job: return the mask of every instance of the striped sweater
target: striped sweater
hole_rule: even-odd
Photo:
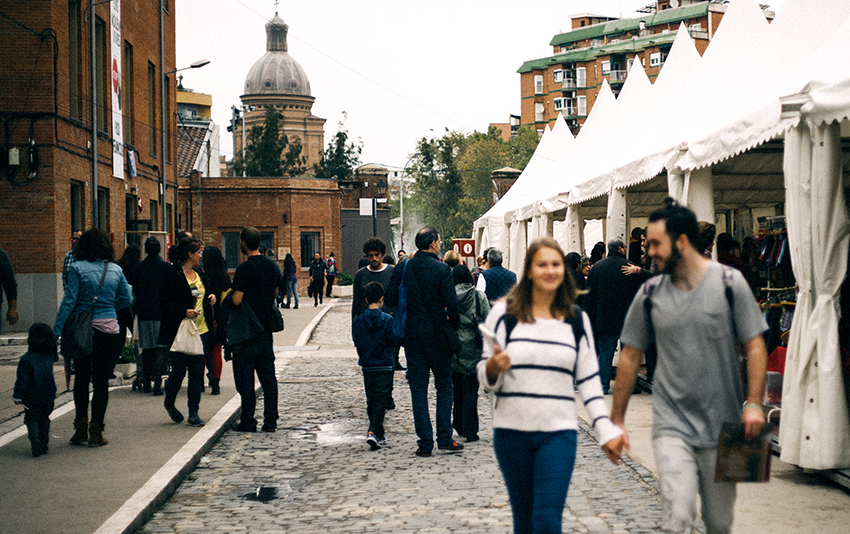
[[[571,324],[555,319],[536,319],[534,323],[518,323],[511,333],[507,349],[512,366],[509,372],[501,374],[495,384],[489,385],[486,376],[486,361],[493,353],[492,343],[485,337],[483,355],[478,364],[478,377],[485,390],[495,393],[493,428],[546,432],[578,429],[575,388],[576,384],[589,415],[599,443],[603,444],[623,433],[610,421],[608,407],[603,396],[589,318],[583,313],[585,334],[580,341],[580,347],[577,352]],[[488,328],[495,332],[499,345],[504,346],[506,331],[503,319],[506,309],[505,301],[495,304],[485,323]]]

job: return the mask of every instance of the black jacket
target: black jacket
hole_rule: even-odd
[[[622,267],[629,264],[624,255],[612,252],[609,256],[593,265],[588,275],[586,288],[589,292],[584,299],[584,308],[591,320],[595,334],[607,334],[620,335],[628,309],[638,289],[648,276],[643,273],[628,275],[622,274]]]
[[[404,284],[407,289],[407,317],[404,341],[405,346],[412,343],[422,347],[437,347],[448,355],[449,349],[445,339],[444,328],[449,325],[456,330],[460,327],[457,297],[455,291],[451,268],[434,254],[419,250],[411,259],[400,262],[393,270],[385,296],[385,305],[392,307],[398,306],[398,288],[405,270],[404,265],[408,264],[404,278]]]
[[[181,266],[172,266],[172,270],[164,277],[161,298],[161,306],[162,314],[158,343],[167,347],[171,346],[175,338],[181,322],[186,316],[186,310],[194,308],[196,299],[192,296],[192,292]],[[204,276],[196,270],[206,288],[209,284]]]

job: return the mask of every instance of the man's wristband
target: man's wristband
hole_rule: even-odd
[[[762,410],[762,406],[759,404],[751,402],[745,402],[744,405],[744,409],[751,408]]]

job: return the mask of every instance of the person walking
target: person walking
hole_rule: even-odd
[[[132,303],[131,289],[120,267],[113,263],[114,251],[109,236],[101,229],[90,229],[83,233],[75,249],[76,261],[70,267],[68,281],[53,327],[54,338],[60,338],[65,323],[72,313],[80,313],[93,306],[92,324],[93,332],[91,353],[75,355],[74,403],[76,415],[74,422],[75,433],[70,440],[71,445],[105,446],[108,442],[103,436],[105,415],[109,398],[108,385],[124,341],[121,336],[118,321],[118,311],[129,307]],[[89,383],[93,389],[91,397],[91,418],[89,423]]]
[[[327,268],[326,262],[322,259],[320,254],[316,252],[313,259],[310,264],[309,269],[309,275],[311,280],[308,297],[311,296],[314,298],[314,307],[323,302],[323,290]]]
[[[203,383],[203,373],[208,333],[209,329],[206,321],[205,308],[217,302],[215,295],[207,292],[207,286],[200,271],[203,246],[199,240],[187,237],[178,242],[172,249],[170,256],[174,258],[175,264],[165,280],[162,292],[162,319],[158,343],[171,348],[184,317],[193,320],[201,337],[203,352],[199,354],[186,354],[181,352],[171,351],[171,369],[165,387],[164,407],[170,417],[176,424],[184,421],[184,416],[175,406],[176,398],[188,371],[187,401],[188,413],[187,425],[200,427],[206,423],[199,417],[199,407]]]
[[[294,259],[290,253],[287,253],[284,259],[283,266],[283,271],[282,282],[285,286],[286,300],[282,307],[288,309],[290,308],[292,299],[294,296],[294,309],[298,309],[299,305],[299,302],[297,290],[297,268]]]
[[[73,250],[76,246],[82,233],[81,231],[76,231],[72,233],[71,239],[72,247],[66,254],[63,260],[63,269],[62,274],[63,292],[67,284],[70,267],[76,260]]]
[[[234,307],[246,306],[253,312],[263,329],[258,335],[234,347],[230,347],[233,355],[232,361],[235,384],[241,399],[241,420],[230,427],[235,431],[256,432],[257,422],[255,417],[256,397],[254,377],[255,373],[263,389],[264,401],[262,432],[276,432],[278,416],[278,393],[273,342],[273,333],[283,330],[282,318],[275,304],[281,277],[279,265],[259,253],[260,231],[249,225],[240,231],[240,247],[248,259],[237,267],[233,280],[231,302]]]
[[[222,350],[225,338],[222,324],[218,321],[222,318],[222,302],[225,295],[231,286],[231,281],[221,249],[214,246],[205,247],[202,259],[203,272],[208,285],[207,290],[208,294],[215,296],[215,304],[204,309],[209,331],[207,342],[206,359],[207,375],[212,395],[220,395],[220,383],[223,366]]]
[[[491,306],[499,299],[508,293],[517,284],[517,279],[516,274],[502,266],[503,259],[503,255],[501,251],[495,248],[491,248],[486,252],[484,268],[477,280],[476,288],[486,294]]]
[[[457,333],[461,343],[461,351],[452,355],[453,405],[452,426],[460,436],[465,438],[467,443],[478,441],[479,419],[477,410],[479,385],[476,368],[482,353],[482,340],[478,325],[489,315],[490,307],[486,295],[473,287],[471,273],[464,263],[460,263],[454,267],[452,271],[458,303],[460,326]]]
[[[616,463],[613,453],[620,450],[623,433],[609,418],[600,383],[589,318],[574,306],[575,286],[565,271],[563,250],[552,238],[542,238],[531,243],[525,258],[522,278],[506,300],[496,303],[484,324],[491,335],[485,337],[483,358],[478,365],[478,377],[486,390],[494,392],[496,398],[493,411],[494,450],[507,487],[513,516],[515,533],[561,533],[563,511],[576,457],[578,421],[574,391],[578,389],[599,443],[610,459]]]
[[[151,236],[145,240],[144,247],[146,257],[131,270],[129,280],[135,297],[133,308],[138,320],[138,340],[142,362],[142,392],[151,393],[151,385],[153,382],[153,397],[162,395],[162,376],[164,372],[168,347],[159,343],[159,337],[162,314],[162,289],[166,278],[173,267],[160,256],[161,244],[156,237]]]
[[[332,289],[337,273],[337,263],[335,259],[335,255],[333,251],[331,251],[327,260],[326,261],[326,277],[327,283],[325,295],[326,297],[331,298],[332,296]]]
[[[406,290],[406,327],[403,339],[408,370],[407,377],[410,389],[415,429],[418,439],[418,447],[414,455],[421,457],[430,457],[434,446],[434,438],[428,406],[428,388],[431,372],[434,376],[436,392],[436,406],[437,448],[455,452],[462,451],[463,446],[452,439],[451,415],[452,405],[451,350],[448,342],[446,329],[450,328],[456,331],[460,326],[456,293],[450,268],[439,259],[441,239],[436,229],[425,227],[417,233],[415,240],[418,251],[410,258],[399,263],[393,270],[384,303],[395,308],[399,303],[399,285],[403,283]]]
[[[616,454],[628,446],[625,418],[629,400],[644,351],[654,344],[659,352],[654,384],[652,436],[664,512],[662,531],[666,533],[692,532],[696,520],[697,492],[702,502],[702,518],[708,534],[732,532],[736,487],[733,482],[715,482],[715,467],[719,434],[723,423],[741,420],[747,440],[758,436],[766,422],[761,404],[765,388],[767,355],[763,334],[768,328],[744,277],[736,270],[711,261],[705,257],[696,217],[692,211],[668,198],[664,206],[650,214],[647,232],[648,251],[663,274],[648,281],[629,307],[621,337],[623,345],[614,392],[611,420],[624,430],[624,439]],[[743,391],[740,359],[742,346],[746,358],[747,392]]]
[[[38,457],[48,452],[50,416],[53,410],[57,390],[53,373],[53,363],[58,361],[56,342],[49,326],[43,323],[34,323],[28,331],[28,350],[19,360],[13,392],[14,405],[24,405],[24,422],[31,445],[31,453],[33,457]]]
[[[2,309],[4,291],[8,308],[7,310],[6,319],[10,326],[14,325],[18,321],[17,298],[17,284],[13,267],[9,257],[5,251],[0,248],[0,309]],[[0,318],[0,331],[2,331],[2,318]]]

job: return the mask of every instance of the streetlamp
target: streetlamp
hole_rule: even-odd
[[[377,237],[377,210],[378,196],[382,197],[386,194],[387,190],[387,185],[381,178],[376,185],[376,190],[372,197],[372,207],[373,229],[373,237]]]
[[[400,215],[401,237],[401,249],[404,250],[404,226],[403,213],[404,185],[405,173],[406,169],[409,164],[415,157],[419,156],[419,152],[414,152],[410,157],[403,168],[401,176],[400,191],[399,197],[400,205]]]
[[[161,81],[161,114],[162,118],[161,143],[161,151],[162,163],[160,167],[160,203],[162,230],[167,232],[168,224],[167,226],[166,193],[166,179],[165,162],[168,138],[167,140],[166,135],[167,130],[166,125],[168,118],[166,112],[166,86],[168,82],[168,76],[174,73],[185,70],[200,68],[210,63],[210,60],[204,59],[193,62],[190,66],[165,72]]]

